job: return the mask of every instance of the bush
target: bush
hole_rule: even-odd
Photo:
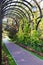
[[[20,23],[20,25],[19,30],[17,34],[18,38],[18,42],[22,43],[27,46],[29,42],[30,36],[29,29],[29,25],[26,19],[25,20],[24,25],[22,30],[22,23]]]
[[[32,31],[31,40],[31,47],[36,50],[37,50],[38,44],[40,44],[39,36],[38,31],[34,30]]]

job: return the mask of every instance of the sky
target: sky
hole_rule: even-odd
[[[40,4],[40,7],[43,8],[43,0]]]

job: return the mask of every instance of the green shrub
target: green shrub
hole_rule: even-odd
[[[20,25],[19,30],[17,34],[18,38],[18,42],[22,43],[27,46],[30,38],[29,27],[28,21],[25,19],[23,29],[22,28],[22,23],[20,23]]]
[[[24,38],[24,34],[22,28],[22,22],[21,20],[20,24],[18,33],[16,34],[18,39],[18,42],[21,43],[22,43]]]

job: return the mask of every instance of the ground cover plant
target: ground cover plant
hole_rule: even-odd
[[[6,61],[8,61],[7,65],[16,65],[16,62],[13,60],[12,56],[10,54],[4,43],[2,44],[2,64],[5,65]],[[8,59],[8,60],[5,60],[5,63],[3,59],[5,59],[6,56],[6,59]],[[3,58],[4,57],[4,58]]]

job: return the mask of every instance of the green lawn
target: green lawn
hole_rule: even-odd
[[[13,59],[5,45],[4,43],[2,46],[4,51],[8,57],[9,65],[17,65],[15,61]]]

